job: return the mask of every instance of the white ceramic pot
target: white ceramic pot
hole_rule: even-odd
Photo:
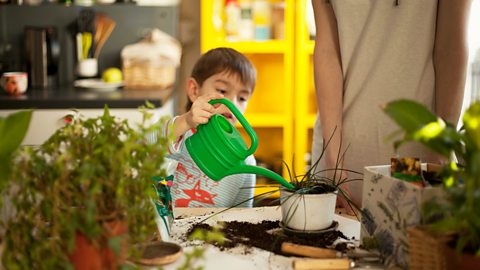
[[[292,229],[306,231],[312,231],[325,229],[332,225],[336,202],[337,194],[335,193],[317,194],[295,194],[286,190],[281,190],[280,194],[281,204],[282,220],[283,224]]]

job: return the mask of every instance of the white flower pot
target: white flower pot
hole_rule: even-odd
[[[282,189],[280,194],[282,218],[283,225],[295,230],[309,231],[322,230],[327,228],[332,225],[336,202],[337,194],[335,193],[317,194],[295,194],[289,191]]]

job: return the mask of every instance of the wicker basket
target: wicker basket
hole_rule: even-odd
[[[139,65],[124,63],[122,67],[124,78],[124,82],[125,88],[136,89],[165,89],[170,88],[174,85],[176,77],[176,68],[173,66],[161,66]]]
[[[419,269],[432,270],[443,270],[447,269],[447,264],[445,254],[446,243],[451,239],[451,236],[446,235],[429,231],[427,231],[423,226],[418,226],[414,227],[407,228],[408,235],[409,251],[409,268],[413,270]]]
[[[180,63],[181,53],[181,45],[177,40],[158,29],[153,29],[149,35],[137,43],[125,46],[121,51],[122,67],[125,88],[129,89],[154,89],[159,90],[172,88],[176,80],[176,70]]]

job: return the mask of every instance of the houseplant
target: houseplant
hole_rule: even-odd
[[[333,218],[335,211],[335,207],[338,196],[346,201],[353,209],[360,210],[357,204],[353,202],[348,193],[342,186],[352,181],[362,180],[355,175],[361,175],[361,173],[341,167],[346,150],[344,152],[338,151],[336,163],[334,168],[329,168],[319,169],[317,168],[334,134],[325,142],[324,140],[322,151],[319,157],[304,175],[297,175],[286,166],[289,174],[290,181],[293,185],[294,189],[289,190],[280,186],[280,201],[282,213],[282,224],[291,229],[302,231],[316,231],[325,229],[329,227],[333,224]]]
[[[478,209],[480,202],[480,101],[473,103],[465,112],[462,119],[463,127],[459,130],[432,113],[424,106],[414,101],[406,100],[399,100],[388,103],[383,110],[400,126],[404,136],[393,145],[397,148],[407,141],[417,141],[428,147],[443,156],[448,161],[442,168],[441,174],[443,181],[443,187],[446,194],[447,203],[441,205],[434,202],[429,202],[424,209],[426,219],[430,221],[429,228],[438,232],[454,234],[451,244],[459,252],[480,256],[480,213]]]
[[[24,138],[28,129],[32,113],[29,109],[28,111],[22,111],[14,113],[4,118],[0,116],[0,186],[0,191],[5,186],[8,174],[10,171],[10,160],[13,153],[20,145]]]
[[[11,114],[6,117],[0,117],[0,257],[3,253],[3,248],[4,224],[9,218],[11,213],[10,208],[11,208],[8,202],[10,198],[5,194],[7,193],[6,189],[11,168],[11,158],[22,142],[27,132],[33,111],[27,110],[29,111],[21,111]]]
[[[85,119],[78,112],[65,117],[65,126],[59,129],[43,144],[38,147],[26,147],[16,156],[10,182],[18,186],[11,193],[16,211],[15,217],[8,222],[5,237],[5,249],[2,259],[4,266],[9,269],[66,269],[88,267],[106,269],[116,269],[128,257],[139,254],[127,243],[138,243],[148,240],[155,231],[155,213],[151,199],[155,194],[150,177],[155,176],[165,176],[162,167],[166,150],[166,140],[156,132],[163,124],[163,120],[149,125],[151,103],[139,110],[143,113],[143,121],[135,128],[130,127],[126,120],[120,120],[110,115],[106,106],[103,115],[96,118]],[[148,142],[152,134],[156,136],[157,143]]]

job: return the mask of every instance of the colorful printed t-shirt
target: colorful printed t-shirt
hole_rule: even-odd
[[[166,157],[177,161],[174,177],[173,184],[171,188],[171,192],[175,207],[231,207],[239,204],[238,207],[252,207],[253,200],[248,200],[254,197],[254,188],[256,181],[256,176],[252,174],[239,174],[227,176],[219,181],[215,181],[211,179],[202,172],[194,162],[187,150],[185,143],[186,139],[195,133],[195,128],[188,131],[169,146],[169,155]],[[253,155],[248,157],[244,162],[248,165],[256,166],[256,161]],[[166,132],[168,133],[169,124],[167,124]],[[175,121],[175,117],[171,122]]]

